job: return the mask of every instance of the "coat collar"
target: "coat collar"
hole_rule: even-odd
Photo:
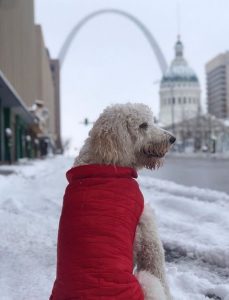
[[[105,165],[94,164],[90,165],[84,165],[76,167],[71,168],[68,172],[67,170],[66,176],[69,182],[71,182],[75,179],[92,178],[106,178],[110,177],[117,178],[137,178],[138,176],[136,170],[132,168],[128,167],[124,167],[112,165]]]

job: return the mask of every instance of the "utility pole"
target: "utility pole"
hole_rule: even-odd
[[[173,83],[170,83],[171,99],[171,117],[172,127],[172,131],[175,135],[175,116],[174,107],[175,101],[173,87]]]

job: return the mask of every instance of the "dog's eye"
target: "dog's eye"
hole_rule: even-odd
[[[141,129],[147,130],[146,129],[148,128],[148,124],[145,122],[143,123],[138,127]]]

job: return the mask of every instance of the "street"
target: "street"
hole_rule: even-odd
[[[142,171],[142,174],[146,174],[159,179],[163,179],[175,182],[182,185],[191,186],[196,186],[201,188],[205,188],[214,190],[223,191],[229,194],[229,160],[224,159],[206,158],[180,157],[176,157],[168,156],[165,160],[163,167],[158,170],[154,171],[146,170]]]

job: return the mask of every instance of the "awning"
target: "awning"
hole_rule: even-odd
[[[2,103],[3,107],[13,107],[17,114],[18,114],[22,117],[25,122],[29,124],[33,124],[35,121],[35,117],[29,112],[24,103],[11,84],[6,78],[2,72],[0,70],[0,96]]]

